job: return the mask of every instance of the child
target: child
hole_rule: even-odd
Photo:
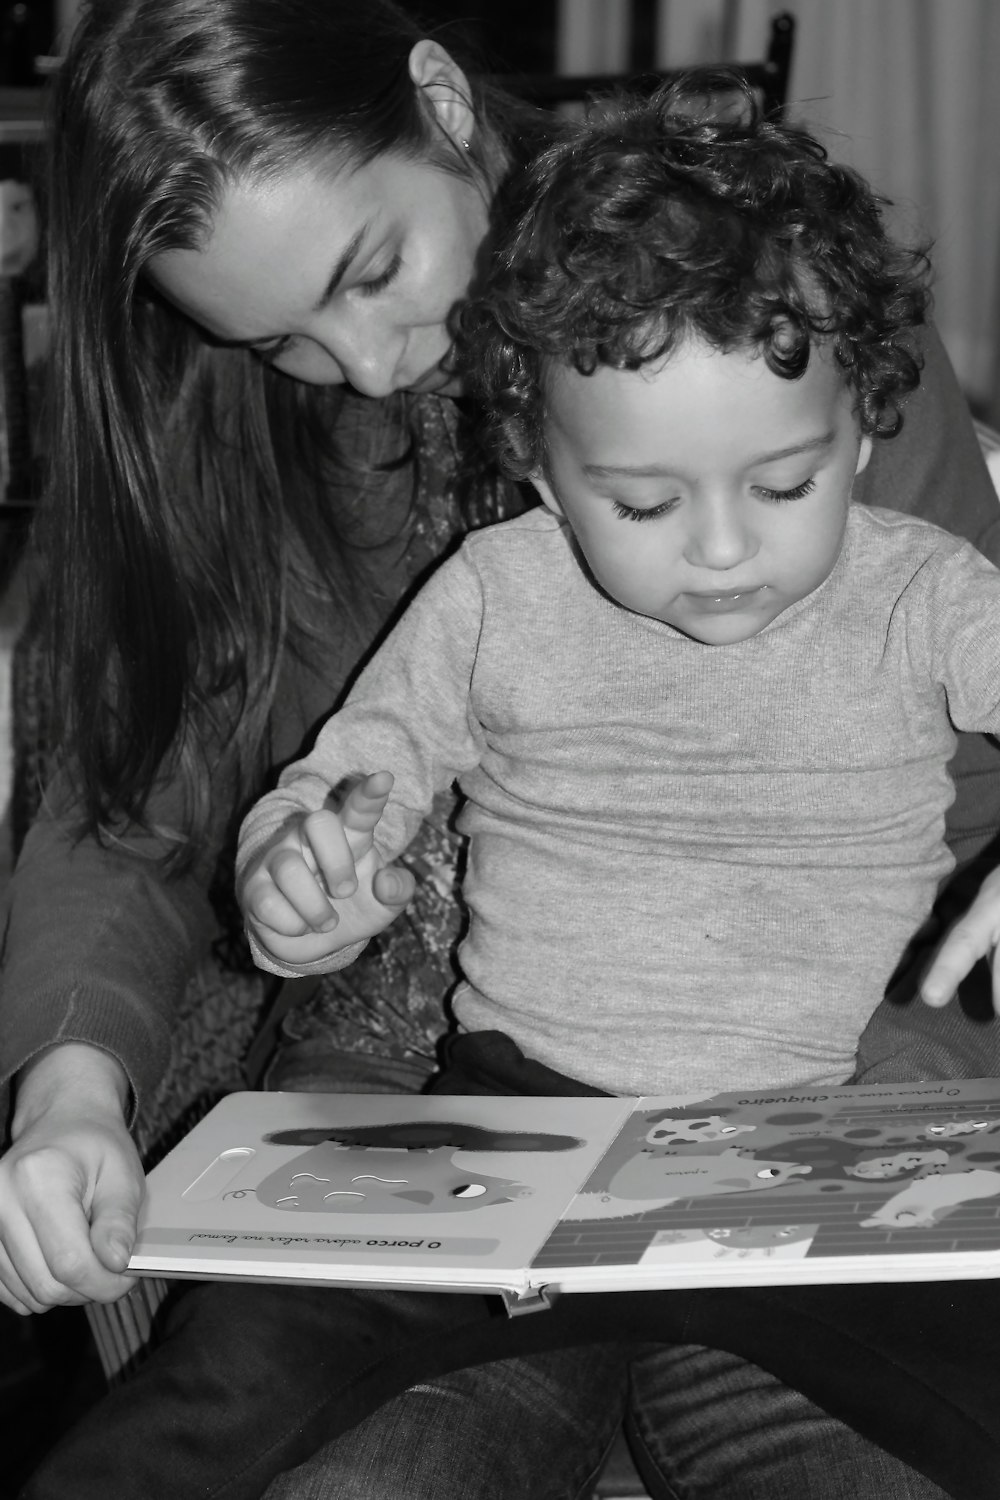
[[[539,489],[544,508],[473,535],[431,580],[305,758],[252,810],[242,829],[238,885],[258,963],[288,975],[340,968],[406,904],[409,877],[393,866],[441,790],[459,778],[469,850],[464,893],[470,916],[453,1007],[460,1031],[489,1054],[501,1032],[525,1059],[600,1091],[634,1094],[837,1083],[851,1075],[857,1039],[952,864],[942,839],[955,727],[1000,732],[1000,575],[969,546],[914,518],[850,505],[853,478],[900,423],[899,403],[920,377],[906,337],[925,315],[924,258],[888,241],[873,193],[806,134],[674,88],[617,103],[544,153],[523,182],[486,291],[463,318],[465,350],[504,466]],[[348,784],[339,812],[329,810],[332,791]]]
[[[458,1026],[441,1092],[688,1092],[840,1081],[851,1075],[856,1039],[951,863],[941,840],[954,726],[1000,729],[1000,575],[969,546],[907,516],[851,508],[851,484],[873,447],[899,427],[899,404],[920,378],[907,338],[925,313],[924,261],[887,241],[873,194],[804,135],[744,112],[697,110],[697,86],[618,103],[545,153],[523,181],[486,290],[463,320],[465,349],[501,460],[537,485],[545,508],[475,535],[434,576],[316,742],[244,822],[238,888],[259,962],[288,975],[344,965],[407,904],[409,876],[393,864],[441,789],[457,777],[466,799],[468,929],[454,1005]],[[518,1320],[505,1349],[611,1337],[727,1349],[758,1364],[964,1500],[992,1496],[1000,1446],[994,1379],[995,1285],[983,1283],[620,1294],[563,1300],[543,1318]],[[455,1342],[425,1293],[426,1318],[442,1322],[421,1358],[455,1363]]]

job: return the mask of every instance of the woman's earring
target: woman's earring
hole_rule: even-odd
[[[471,150],[471,145],[468,139],[464,138],[460,138],[460,144],[463,150],[467,152]]]

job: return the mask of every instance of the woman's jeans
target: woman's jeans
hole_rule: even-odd
[[[349,1434],[324,1446],[309,1460],[273,1481],[265,1500],[586,1500],[616,1430],[631,1366],[626,1430],[633,1456],[653,1500],[889,1500],[947,1500],[943,1490],[755,1367],[731,1355],[695,1347],[633,1351],[613,1346],[593,1346],[589,1349],[493,1363],[417,1386],[391,1402]]]
[[[172,1500],[258,1497],[277,1474],[309,1459],[330,1437],[351,1427],[409,1386],[433,1387],[454,1366],[515,1354],[542,1354],[553,1345],[597,1338],[619,1355],[623,1338],[640,1345],[640,1334],[673,1347],[738,1343],[737,1355],[761,1348],[759,1362],[811,1396],[960,1500],[995,1500],[1000,1464],[993,1328],[997,1297],[976,1298],[996,1284],[965,1284],[951,1318],[949,1287],[899,1287],[799,1288],[765,1293],[730,1291],[565,1296],[552,1310],[509,1320],[477,1295],[352,1293],[316,1288],[217,1283],[195,1286],[177,1302],[161,1346],[129,1382],[111,1393],[52,1453],[23,1492],[33,1500]],[[739,1418],[737,1432],[746,1432],[746,1468],[773,1462],[791,1424],[769,1417],[764,1431],[752,1412]],[[683,1467],[699,1463],[697,1422],[710,1429],[714,1420],[710,1406],[691,1412],[685,1452],[675,1453],[678,1494],[685,1495]],[[587,1386],[586,1370],[577,1385],[573,1349],[550,1366],[574,1403]],[[475,1440],[456,1423],[451,1432],[456,1485],[468,1496],[463,1448]],[[821,1495],[829,1474],[825,1461],[807,1453],[799,1458],[811,1478],[800,1494]],[[660,1396],[657,1388],[637,1405],[637,1426],[648,1437]],[[612,1368],[611,1413],[618,1417],[622,1397]],[[411,1439],[393,1436],[399,1457],[412,1454]],[[571,1408],[562,1420],[565,1434],[578,1422]],[[803,1304],[803,1291],[815,1293],[814,1305]],[[734,1434],[735,1463],[744,1463]],[[669,1425],[661,1445],[672,1447]]]
[[[439,1495],[442,1436],[432,1437],[420,1460],[411,1433],[439,1404],[440,1380],[455,1370],[504,1359],[543,1356],[533,1372],[512,1372],[520,1403],[508,1395],[482,1419],[488,1395],[476,1375],[463,1421],[470,1450],[484,1431],[499,1444],[551,1442],[542,1496],[574,1493],[556,1485],[576,1433],[593,1422],[591,1384],[610,1413],[598,1419],[594,1448],[566,1481],[584,1483],[622,1406],[622,1360],[636,1355],[633,1422],[638,1452],[651,1454],[668,1480],[662,1495],[725,1495],[727,1479],[703,1480],[705,1459],[736,1474],[727,1493],[746,1495],[865,1495],[859,1473],[884,1460],[829,1423],[807,1403],[812,1402],[959,1500],[995,1500],[1000,1490],[1000,1410],[996,1330],[1000,1329],[1000,1282],[982,1282],[592,1294],[561,1297],[551,1310],[507,1319],[496,1300],[469,1294],[401,1293],[219,1283],[195,1285],[175,1303],[160,1347],[128,1384],[112,1392],[50,1456],[23,1493],[32,1500],[139,1500],[259,1497],[278,1474],[312,1460],[317,1451],[411,1387],[422,1387],[373,1420],[382,1463],[407,1460],[408,1483],[436,1465]],[[454,1051],[442,1092],[570,1094],[580,1087],[522,1059],[506,1038],[486,1033]],[[868,1490],[890,1496],[935,1495],[898,1465]],[[807,1480],[765,1483],[769,1467],[799,1463],[814,1436],[821,1446],[806,1463]],[[451,1429],[455,1485],[471,1498],[462,1432]],[[735,1355],[699,1366],[692,1345]],[[545,1400],[529,1395],[536,1379],[549,1386]],[[805,1403],[782,1392],[778,1381],[804,1394]],[[421,1395],[426,1397],[415,1420],[406,1416]],[[831,1479],[842,1460],[846,1478]]]

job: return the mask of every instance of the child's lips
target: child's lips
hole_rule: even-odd
[[[748,586],[737,589],[702,591],[689,591],[687,597],[694,603],[696,608],[711,613],[737,610],[755,599],[764,592],[766,585]]]

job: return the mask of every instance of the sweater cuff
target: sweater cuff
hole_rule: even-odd
[[[261,946],[248,926],[246,933],[254,963],[260,969],[284,978],[293,978],[337,972],[353,963],[368,944],[368,939],[360,940],[333,954],[309,964],[290,965],[279,962]]]
[[[79,984],[35,997],[29,1024],[19,1028],[16,1043],[9,1035],[0,1046],[0,1088],[13,1082],[17,1074],[38,1054],[60,1044],[77,1043],[93,1046],[108,1053],[121,1065],[128,1081],[130,1097],[126,1121],[131,1129],[142,1101],[152,1095],[169,1063],[169,1040],[148,1025],[148,1012],[129,994],[103,984],[92,988]]]

